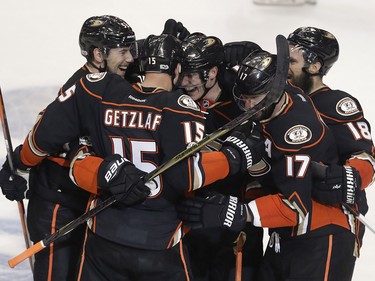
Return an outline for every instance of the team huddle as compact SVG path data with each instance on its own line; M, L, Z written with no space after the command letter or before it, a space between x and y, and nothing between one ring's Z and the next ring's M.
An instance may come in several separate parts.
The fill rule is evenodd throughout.
M28 199L27 224L31 241L37 243L89 210L93 210L109 198L114 198L113 203L78 227L36 254L33 266L34 281L122 281L175 280L222 281L237 280L278 281L284 280L325 281L351 281L366 227L358 218L358 213L365 215L368 210L365 190L375 179L375 152L369 124L357 99L346 92L330 88L322 81L339 57L339 43L333 34L317 27L301 27L277 41L277 54L272 54L251 41L240 41L223 44L219 38L198 32L190 33L182 23L171 19L167 21L161 34L137 40L134 31L126 22L115 16L92 16L84 22L79 36L80 52L88 60L61 88L56 99L42 111L24 141L12 154L15 172L6 160L0 172L0 185L3 193L10 201ZM196 149L181 160L171 163L175 156L208 137L213 139L201 149ZM172 165L150 180L147 175L167 162ZM263 252L263 228L269 228L269 243ZM223 135L215 136L228 122L234 125ZM28 183L18 172L29 173ZM240 239L243 255L237 251ZM234 123L245 115L246 121Z

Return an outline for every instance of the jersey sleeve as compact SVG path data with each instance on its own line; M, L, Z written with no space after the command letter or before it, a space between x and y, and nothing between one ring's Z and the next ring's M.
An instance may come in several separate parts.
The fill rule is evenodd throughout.
M312 98L324 121L333 133L339 152L340 158L339 163L352 166L359 171L361 178L361 189L365 188L374 182L375 178L374 144L372 139L371 128L369 123L364 116L362 107L358 100L345 92L337 90L327 90L329 91L318 93Z
M28 134L24 142L23 148L21 152L21 160L25 165L34 166L38 164L46 157L51 154L58 152L64 144L79 137L80 129L80 125L77 109L77 104L75 92L71 88L69 92L62 92L53 102L49 104L45 110L40 113L36 123Z
M173 106L164 109L163 116L163 121L161 129L161 150L159 151L163 156L163 162L173 158L176 155L188 148L188 146L198 142L204 137L204 118L199 108L191 98L185 95L181 95ZM222 152L198 152L175 165L174 165L163 174L165 180L179 190L188 191L195 190L215 181L224 178L229 172L229 167L226 158Z

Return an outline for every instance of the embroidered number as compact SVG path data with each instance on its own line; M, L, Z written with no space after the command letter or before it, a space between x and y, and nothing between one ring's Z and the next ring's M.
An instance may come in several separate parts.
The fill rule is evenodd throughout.
M189 144L193 142L198 142L203 139L204 133L204 126L203 124L199 122L183 122L182 124L184 128L185 142L187 144ZM192 123L195 125L195 129L196 133L194 139L193 138L193 134Z
M70 98L70 97L74 95L76 87L74 84L73 86L72 86L64 92L61 92L59 96L58 95L58 100L61 102L63 102Z
M150 172L157 168L157 165L149 160L146 160L142 157L146 154L153 154L157 153L157 147L155 141L151 140L148 141L144 140L129 140L131 155L124 155L124 145L123 138L119 137L110 137L113 145L113 153L118 154L129 159L135 166L141 170L146 172ZM157 188L152 190L149 196L153 197L154 196L158 195L161 189L161 184L160 177L158 176L154 178L157 184Z
M363 138L369 140L373 139L372 138L371 135L370 130L366 122L354 122L356 123L351 122L350 123L346 123L347 126L353 135L353 138L354 136L355 140L359 140Z
M305 175L310 162L310 156L306 155L294 155L292 156L286 156L286 175L289 177L303 178ZM299 166L296 172L295 170L297 168L296 164L299 165Z

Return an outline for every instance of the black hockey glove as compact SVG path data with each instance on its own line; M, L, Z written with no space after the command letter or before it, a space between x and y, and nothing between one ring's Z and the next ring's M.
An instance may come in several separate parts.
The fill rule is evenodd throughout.
M312 172L314 179L312 195L315 200L323 204L330 205L345 203L353 205L359 200L361 180L358 172L355 168L348 166L343 166L335 165L327 166L316 162L312 162Z
M249 121L244 124L238 127L231 132L229 137L227 137L222 146L221 151L224 153L228 160L230 168L230 175L236 174L240 172L243 173L253 165L259 162L262 158L262 156L265 151L264 141L260 132L258 128L250 121Z
M246 226L248 209L246 204L238 202L238 197L227 196L217 193L213 193L203 198L199 197L184 200L177 208L180 217L186 225L191 227L192 230L196 229L218 227L223 227L228 228L234 231L240 231Z
M180 40L182 41L183 40L188 36L190 35L190 32L185 28L181 22L176 22L176 20L172 19L168 19L165 23L163 32L161 33L164 34L169 34L174 36Z
M247 41L241 41L237 42L232 42L224 44L225 60L226 66L230 68L236 65L240 65L243 60L251 53L256 50L261 50L260 46L253 42Z
M12 200L20 201L27 198L28 188L27 182L25 178L17 174L12 173L9 163L8 156L0 171L0 185L2 192L8 200L14 201ZM15 149L13 156L14 163L13 163L15 170L19 170L22 173L30 170L30 167L23 165L20 159L20 151L22 148L22 144Z
M146 173L136 168L134 164L117 154L105 158L102 164L100 165L98 173L98 184L100 189L107 191L116 196L116 199L123 204L127 206L143 202L150 193L150 189L141 178L146 174Z

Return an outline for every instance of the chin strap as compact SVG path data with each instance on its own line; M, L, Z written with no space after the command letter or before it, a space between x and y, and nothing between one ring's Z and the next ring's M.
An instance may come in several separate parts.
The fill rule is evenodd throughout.
M104 68L98 67L90 61L87 62L90 66L96 69L100 72L106 72L107 70L107 62L108 61L104 60L105 65Z
M204 85L204 88L205 90L202 96L197 100L196 101L196 102L201 103L204 99L207 100L209 99L205 99L205 97L208 93L218 82L217 78L216 77L216 81L212 86L208 88L206 87L207 81L206 82Z

